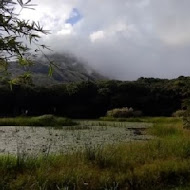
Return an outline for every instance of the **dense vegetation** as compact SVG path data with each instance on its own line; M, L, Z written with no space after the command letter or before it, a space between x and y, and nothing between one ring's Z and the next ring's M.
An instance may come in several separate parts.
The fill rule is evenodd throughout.
M0 171L2 175L0 177L0 189L14 190L19 189L42 189L46 190L61 189L88 189L95 190L99 189L142 190L152 189L153 190L183 190L187 189L190 182L190 140L189 136L190 134L188 130L183 129L181 120L176 118L144 118L144 121L153 123L153 127L149 129L149 133L155 135L157 138L153 140L145 142L121 143L117 145L92 147L86 147L84 151L58 155L47 155L40 157L28 157L25 155L17 155L17 157L7 156L0 156Z
M30 85L14 85L12 91L9 85L6 85L6 81L1 81L0 92L0 116L19 116L23 114L28 110L28 115L36 115L51 114L75 118L97 118L105 115L107 111L116 108L131 107L135 110L141 110L144 116L171 116L172 113L181 108L183 100L189 97L190 93L190 77L181 77L171 80L163 79L145 78L141 78L136 81L116 81L112 80L108 81L92 82L89 81L77 83L69 83L55 86L37 87Z

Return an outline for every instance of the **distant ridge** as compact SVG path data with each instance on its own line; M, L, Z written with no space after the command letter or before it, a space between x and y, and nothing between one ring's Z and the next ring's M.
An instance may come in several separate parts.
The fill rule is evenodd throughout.
M64 53L65 54L56 54L58 53L54 54L48 55L49 59L57 66L53 68L53 72L51 77L48 76L49 68L49 63L47 59L43 57L39 58L35 60L35 64L29 67L25 68L14 63L10 64L8 71L12 73L13 76L17 76L27 71L31 73L32 75L32 80L34 84L38 86L49 85L53 85L57 84L73 82L90 81L95 81L99 80L108 79L95 71L91 68L85 63L74 56L73 55Z

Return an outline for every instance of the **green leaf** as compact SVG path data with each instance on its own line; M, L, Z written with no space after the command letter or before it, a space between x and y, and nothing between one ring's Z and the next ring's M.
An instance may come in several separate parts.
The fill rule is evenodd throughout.
M29 66L33 64L31 60L23 58L22 56L19 56L18 61L21 66Z
M13 85L16 85L17 83L18 82L14 79L13 79L8 82L10 86L10 89L13 90Z
M49 69L48 76L52 77L53 73L53 68L51 64L50 63Z

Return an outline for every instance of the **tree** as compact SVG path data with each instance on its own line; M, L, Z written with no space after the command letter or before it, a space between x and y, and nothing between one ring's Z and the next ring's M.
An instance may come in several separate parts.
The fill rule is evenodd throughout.
M21 8L21 10L24 8L33 9L34 4L30 4L31 0L29 0L25 3L24 4L22 0L12 1L14 0L0 0L0 65L1 71L6 71L9 64L9 61L15 60L16 59L18 63L25 66L31 64L30 58L32 54L31 53L30 49L27 44L31 45L34 44L36 45L35 53L39 51L43 51L40 49L48 48L44 45L40 45L38 42L40 37L39 34L46 34L49 32L44 30L43 29L39 23L32 21L20 19L19 16L20 13L15 13L16 7L18 4ZM23 40L21 39L25 38L27 42L25 44Z
M0 0L0 54L1 58L6 59L6 60L13 57L14 56L20 56L22 57L29 49L26 44L24 44L20 39L24 37L31 43L29 44L38 42L39 37L40 39L39 33L47 34L49 32L44 30L43 29L40 25L40 24L33 21L32 22L28 20L22 20L19 18L19 14L15 13L15 8L16 4L18 4L23 8L28 8L32 9L33 8L31 7L35 5L30 4L31 0L29 0L25 3L22 2L22 0L17 0L17 3L12 0ZM42 45L40 46L43 48L46 46Z

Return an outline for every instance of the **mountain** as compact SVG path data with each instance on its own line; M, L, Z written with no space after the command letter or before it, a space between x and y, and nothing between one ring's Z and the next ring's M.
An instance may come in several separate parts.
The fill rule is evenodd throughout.
M98 73L88 66L85 62L80 60L74 56L73 55L64 53L65 54L54 54L48 55L48 59L44 57L41 57L35 60L33 65L29 67L24 67L14 63L10 64L10 66L8 70L13 76L17 76L22 74L25 72L29 72L31 73L33 83L38 86L48 85L52 85L71 82L90 81L94 81L106 79L107 78ZM52 64L53 69L52 76L48 76L49 71L50 67L50 61L53 61L53 66Z

